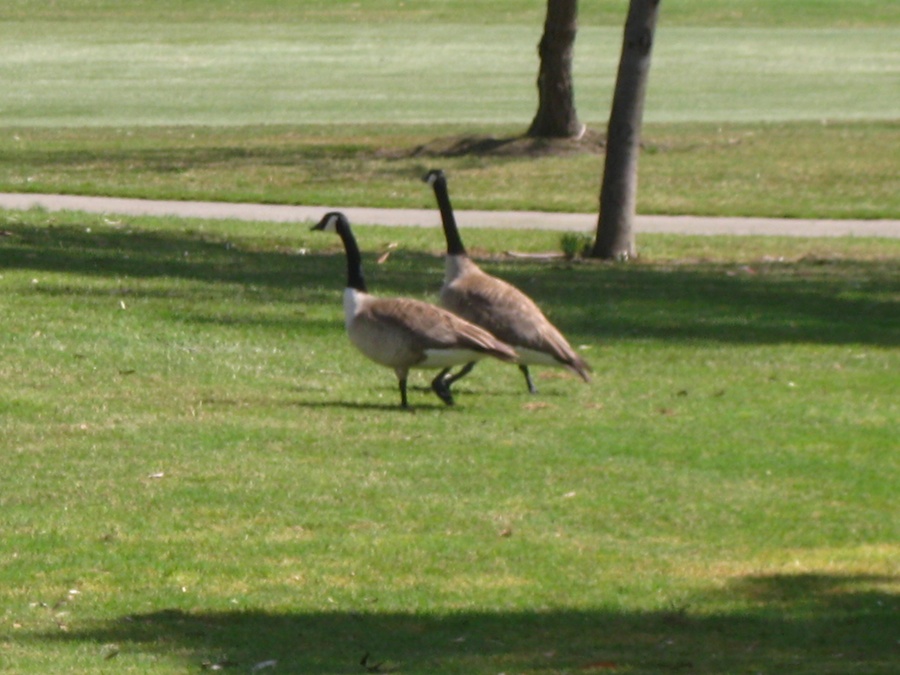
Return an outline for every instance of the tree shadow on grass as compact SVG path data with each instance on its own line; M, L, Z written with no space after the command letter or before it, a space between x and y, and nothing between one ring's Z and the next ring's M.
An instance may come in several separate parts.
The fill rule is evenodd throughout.
M699 610L688 604L664 611L646 612L609 609L518 611L378 612L377 598L358 609L308 612L218 611L167 609L118 617L113 620L28 635L25 639L38 643L95 643L100 663L102 645L115 645L120 662L148 653L164 656L181 655L196 667L234 666L237 672L249 672L255 665L277 660L277 671L302 673L429 672L536 672L722 673L726 672L863 673L874 675L894 673L900 654L897 641L898 596L885 589L899 581L894 577L811 574L743 577L695 599ZM733 610L704 611L704 603L741 607Z
M761 263L748 266L712 263L606 265L602 264L571 265L530 261L484 261L483 268L513 283L532 296L574 343L624 339L649 339L750 344L802 343L900 345L900 284L895 261L809 260L786 263ZM283 244L235 242L222 235L184 232L165 232L66 225L40 226L8 219L0 239L0 268L71 273L85 276L121 279L125 286L129 279L174 278L208 284L202 292L220 300L234 296L234 286L265 291L260 303L276 298L302 306L339 304L337 298L345 278L344 256L335 240L333 254L303 255ZM374 294L436 298L444 266L435 254L397 251L386 265L375 265L372 254L365 255L365 266ZM35 288L35 293L91 294L99 291L75 285ZM240 320L206 314L198 301L195 319L199 322ZM307 319L300 314L287 322L300 328ZM134 294L155 292L144 287Z
M552 320L577 340L657 339L671 342L696 341L742 344L866 344L886 346L900 346L900 284L895 261L805 260L788 263L762 263L752 266L716 263L555 266L556 272L536 274L532 265L482 265L487 270L509 281L539 301Z
M343 269L328 256L306 256L290 250L275 250L274 244L259 248L241 247L227 236L202 233L155 231L127 228L98 228L94 222L91 227L64 225L40 226L6 223L0 245L0 268L73 273L90 277L155 278L174 278L213 283L234 283L250 286L258 285L274 289L285 289L333 278L338 286Z
M587 130L580 138L550 138L519 136L496 137L491 135L468 135L437 138L403 153L402 156L413 157L429 157L438 158L476 156L519 157L535 157L558 156L586 153L602 154L605 146L605 136L593 131Z

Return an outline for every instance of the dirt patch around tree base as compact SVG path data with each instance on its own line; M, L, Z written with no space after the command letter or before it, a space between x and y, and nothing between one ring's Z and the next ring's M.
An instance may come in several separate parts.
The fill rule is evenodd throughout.
M525 136L501 137L486 135L469 135L438 138L399 154L406 157L452 157L475 156L528 157L563 156L575 154L603 154L605 146L605 135L587 129L580 138L534 138Z

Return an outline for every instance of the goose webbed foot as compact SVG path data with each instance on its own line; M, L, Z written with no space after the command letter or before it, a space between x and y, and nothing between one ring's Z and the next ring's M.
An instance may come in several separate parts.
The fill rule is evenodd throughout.
M450 382L449 382L443 378L447 371L442 371L432 380L431 387L434 392L446 405L450 406L454 404L454 402L450 388Z

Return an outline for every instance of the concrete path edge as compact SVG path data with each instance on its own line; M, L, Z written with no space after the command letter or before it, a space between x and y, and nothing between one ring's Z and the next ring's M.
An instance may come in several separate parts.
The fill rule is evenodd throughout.
M302 206L219 202L158 200L30 193L0 193L0 208L14 210L45 209L49 211L69 211L136 216L168 216L209 219L230 219L277 222L316 222L328 211L341 210L355 224L425 227L440 227L440 217L437 209L396 209L355 207ZM900 238L900 220L837 220L638 215L636 219L636 233L661 233L695 235ZM592 233L596 227L596 214L462 210L456 212L458 223L465 227L553 230Z

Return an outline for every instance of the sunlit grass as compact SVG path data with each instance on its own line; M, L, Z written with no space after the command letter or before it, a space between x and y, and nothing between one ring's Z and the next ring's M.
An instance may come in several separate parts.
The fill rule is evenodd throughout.
M27 12L3 23L6 37L0 45L0 83L6 92L0 114L1 126L85 127L184 125L207 126L275 124L394 124L515 125L524 132L536 110L537 45L543 20L512 10L487 23L474 8L437 17L403 13L378 21L379 10L361 8L326 20L311 18L301 10L242 16L215 12L174 22L147 3L143 15L82 12L79 19L47 20ZM833 24L795 21L762 27L739 21L708 21L668 23L662 11L645 114L648 122L725 122L895 119L900 100L892 79L897 67L898 24L877 19L859 28L835 15ZM574 60L576 102L581 119L593 126L604 125L608 115L620 48L625 5L620 4L621 18L613 22L581 20ZM867 16L861 7L848 19Z
M198 199L349 206L353 205L434 208L433 196L420 179L428 169L439 166L448 171L455 206L461 208L595 212L603 158L597 142L529 150L526 142L516 140L514 127L488 127L473 135L466 127L430 126L367 126L82 129L68 130L16 129L0 135L0 189L7 191L52 192L175 199ZM900 190L894 164L900 141L900 128L896 122L813 124L651 124L646 126L640 168L639 213L826 218L900 218ZM474 144L474 139L494 138L495 151L457 154L447 149Z

